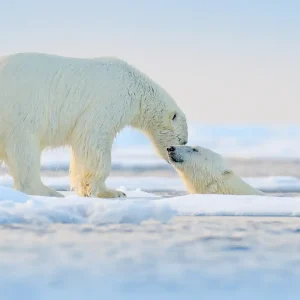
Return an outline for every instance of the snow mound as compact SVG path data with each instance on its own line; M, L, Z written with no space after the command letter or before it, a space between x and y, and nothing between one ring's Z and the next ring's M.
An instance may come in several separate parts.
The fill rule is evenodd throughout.
M160 222L168 222L175 216L280 216L291 217L300 216L300 198L282 197L246 196L216 195L192 195L170 198L162 198L139 190L133 191L128 191L123 188L129 198L121 199L107 199L87 198L79 197L71 193L66 193L66 198L55 198L35 196L29 196L6 187L0 187L0 224L9 224L13 223L34 224L64 223L73 224L95 224L93 225L128 223L139 224L147 220L156 220Z
M171 208L177 212L177 215L188 216L194 215L195 216L270 216L293 217L300 217L300 197L282 197L260 196L243 196L221 195L186 195L188 196L177 197L166 199L159 201L170 205Z
M0 204L3 200L4 202L9 199L14 201L15 203L19 203L19 202L23 203L27 201L30 197L27 195L23 193L10 188L4 186L0 186Z
M5 187L1 187L0 192L0 224L9 224L13 223L34 224L65 223L80 224L94 224L94 225L118 223L131 223L138 224L146 220L154 219L163 222L169 221L176 213L166 203L156 203L149 200L158 198L153 195L140 191L126 191L128 199L106 199L86 198L70 195L64 198L55 198L35 196L28 196L24 194Z

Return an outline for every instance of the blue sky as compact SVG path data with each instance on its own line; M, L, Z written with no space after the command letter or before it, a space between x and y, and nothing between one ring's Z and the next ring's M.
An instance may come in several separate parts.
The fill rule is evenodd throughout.
M1 1L0 22L0 55L28 51L43 52L74 56L117 56L127 60L141 69L168 90L186 112L191 119L206 122L275 122L294 123L298 121L300 96L298 85L300 74L300 1L239 0L233 1L160 0L148 1L141 0L81 1L32 1L12 1Z

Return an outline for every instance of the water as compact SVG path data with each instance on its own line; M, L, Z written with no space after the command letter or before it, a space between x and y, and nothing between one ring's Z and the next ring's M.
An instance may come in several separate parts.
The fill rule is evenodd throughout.
M285 297L292 299L298 297L300 274L300 222L298 218L218 217L177 217L167 224L149 221L140 225L128 224L115 224L103 226L81 225L51 225L47 226L15 225L0 226L1 237L0 246L0 287L3 300L24 299L95 299L110 297L116 299L197 299L201 296L210 299L253 299L281 299Z

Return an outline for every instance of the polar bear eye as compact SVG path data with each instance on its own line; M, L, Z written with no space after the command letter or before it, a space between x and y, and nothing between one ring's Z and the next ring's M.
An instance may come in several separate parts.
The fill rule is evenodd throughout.
M176 113L175 113L172 119L172 120L176 120L175 119L177 115Z
M194 148L193 147L193 152L198 152L198 150Z

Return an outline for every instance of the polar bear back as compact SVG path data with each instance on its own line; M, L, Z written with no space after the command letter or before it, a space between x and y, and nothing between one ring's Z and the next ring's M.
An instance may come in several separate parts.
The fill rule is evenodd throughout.
M38 135L40 139L45 139L44 144L62 144L82 113L91 106L95 110L99 109L96 114L91 115L90 122L94 122L93 117L98 119L98 126L105 126L106 122L111 122L115 120L121 120L124 124L129 122L130 117L134 112L135 98L130 96L130 87L134 82L137 71L122 60L114 58L97 58L93 59L71 58L35 53L25 53L3 57L0 61L0 104L2 108L0 112L1 122L7 125L0 127L0 135L8 135L18 126L22 126ZM110 124L110 127L119 127L116 125ZM96 101L98 105L93 105Z

